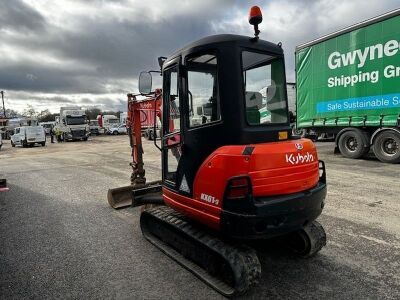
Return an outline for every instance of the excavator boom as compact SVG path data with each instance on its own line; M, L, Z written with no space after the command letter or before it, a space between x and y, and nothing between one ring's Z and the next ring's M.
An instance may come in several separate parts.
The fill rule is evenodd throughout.
M116 209L127 207L133 205L133 196L132 192L136 189L151 188L160 185L159 181L148 183L146 183L145 173L143 159L142 134L142 123L149 124L149 120L153 120L154 129L156 124L156 117L160 118L161 114L161 97L162 93L160 89L156 89L155 91L142 100L137 99L139 95L129 94L127 95L128 99L127 103L128 109L128 114L126 123L128 136L130 141L132 161L130 164L132 168L131 180L131 184L126 186L109 189L107 196L110 206Z

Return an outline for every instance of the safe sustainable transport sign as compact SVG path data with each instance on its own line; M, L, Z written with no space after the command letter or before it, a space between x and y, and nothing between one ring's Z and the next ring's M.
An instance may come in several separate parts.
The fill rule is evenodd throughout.
M321 119L327 120L337 118L353 117L384 116L392 115L394 118L400 114L400 15L349 32L296 51L297 91L297 115L299 127L310 125L311 121Z

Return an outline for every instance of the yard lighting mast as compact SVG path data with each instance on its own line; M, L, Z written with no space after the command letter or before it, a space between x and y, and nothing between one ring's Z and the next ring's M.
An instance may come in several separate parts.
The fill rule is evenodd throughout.
M4 102L4 91L0 91L2 97L2 101L3 109L4 118L6 118L6 112Z

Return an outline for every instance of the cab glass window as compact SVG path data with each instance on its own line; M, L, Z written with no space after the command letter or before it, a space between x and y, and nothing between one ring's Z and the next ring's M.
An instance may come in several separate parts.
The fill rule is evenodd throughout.
M270 55L254 52L242 51L242 65L244 81L245 93L246 118L249 125L273 124L284 123L288 122L287 103L285 89L285 77L283 59Z
M215 54L211 53L188 58L186 62L188 73L188 87L189 127L194 127L218 121L221 119L219 97L218 92L217 69L217 58Z
M170 120L168 128L167 133L175 132L180 130L180 112L179 108L180 104L179 98L178 81L178 77L177 68L176 66L165 72L165 79L168 83L167 88L169 89L166 91L165 97L168 97L167 101L169 105L169 113L167 117Z

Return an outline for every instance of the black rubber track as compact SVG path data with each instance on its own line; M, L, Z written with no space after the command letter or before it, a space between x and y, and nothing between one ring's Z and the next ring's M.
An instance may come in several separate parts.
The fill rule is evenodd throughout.
M223 241L200 227L187 221L184 216L166 206L160 206L143 211L140 219L142 232L146 239L156 246L162 251L180 264L217 291L226 297L230 297L244 294L250 289L257 284L261 275L261 266L255 251L247 246L237 245Z

